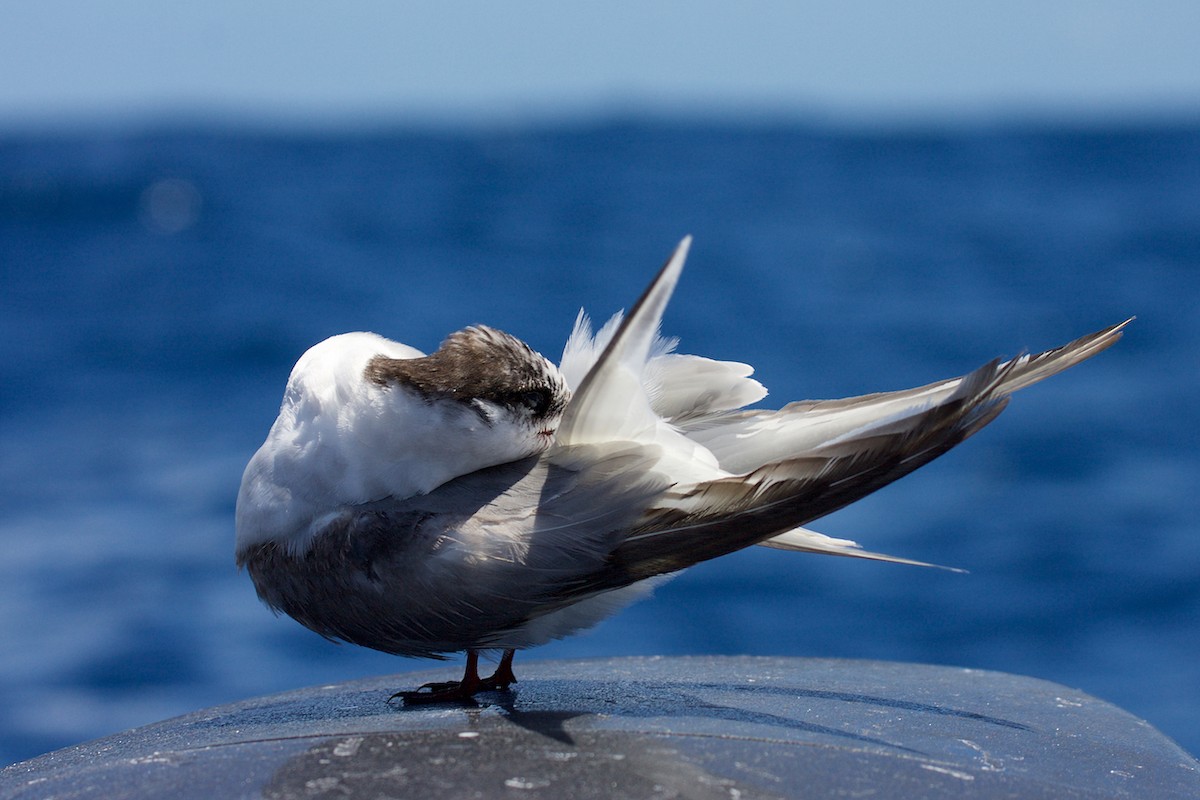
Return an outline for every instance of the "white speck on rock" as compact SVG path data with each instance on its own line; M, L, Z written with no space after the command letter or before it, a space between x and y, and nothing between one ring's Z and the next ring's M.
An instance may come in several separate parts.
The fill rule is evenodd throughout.
M972 781L976 778L972 774L949 768L925 763L919 765L925 769L938 773L947 775L965 781Z
M333 755L340 757L350 757L356 754L364 740L364 737L359 736L355 737L350 737L338 743L333 750Z
M526 790L544 788L550 785L550 780L541 778L533 779L522 777L513 777L505 780L505 786L509 788Z

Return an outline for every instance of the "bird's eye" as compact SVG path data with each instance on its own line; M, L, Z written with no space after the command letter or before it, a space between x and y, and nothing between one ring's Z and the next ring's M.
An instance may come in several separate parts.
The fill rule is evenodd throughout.
M528 409L536 415L544 413L548 407L550 402L550 396L548 392L544 390L530 390L520 394L517 399L520 404Z

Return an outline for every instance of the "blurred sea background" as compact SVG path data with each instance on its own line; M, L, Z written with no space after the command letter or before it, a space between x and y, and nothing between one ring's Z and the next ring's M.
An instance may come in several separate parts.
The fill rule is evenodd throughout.
M1045 349L1135 315L1123 341L1093 360L1023 392L988 429L922 470L813 526L880 551L967 569L969 574L752 549L692 569L594 630L520 655L520 660L652 654L755 654L915 661L1013 672L1067 684L1119 705L1200 754L1200 530L1200 117L1194 114L1000 115L876 125L796 113L707 113L701 103L687 113L642 111L370 124L241 124L229 117L146 114L0 126L0 719L0 765L154 720L255 695L431 666L328 642L264 608L233 563L233 509L242 469L272 424L290 368L308 346L335 333L368 329L431 352L446 334L474 322L506 329L556 361L581 306L599 320L632 303L676 242L690 232L697 241L664 325L685 352L751 363L771 393L762 405L904 388L963 373L996 356Z
M429 665L330 643L262 607L232 561L234 503L242 469L273 421L291 365L308 346L339 331L372 330L431 352L448 332L479 321L513 332L556 361L580 306L599 319L630 305L681 235L696 233L694 251L665 323L683 351L751 363L771 392L765 405L902 388L960 374L997 355L1047 348L1136 314L1124 340L1100 357L1022 393L992 426L933 464L815 527L879 550L970 569L970 575L755 549L697 567L594 631L529 652L523 658L732 653L908 660L1010 671L1065 683L1124 706L1199 752L1200 663L1194 653L1200 622L1200 466L1197 356L1200 340L1200 129L987 130L866 135L802 126L629 121L470 133L400 131L296 136L166 131L0 139L1 386L0 425L0 761L11 761L115 730L246 696Z

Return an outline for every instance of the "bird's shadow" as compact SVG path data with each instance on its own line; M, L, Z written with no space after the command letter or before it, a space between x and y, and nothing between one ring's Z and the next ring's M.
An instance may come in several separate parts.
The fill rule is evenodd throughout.
M600 716L610 719L708 719L779 728L897 750L920 756L920 751L885 739L806 721L793 716L715 702L711 698L718 693L769 695L786 699L809 698L864 705L892 710L930 714L1014 730L1031 731L1029 726L1008 719L940 705L859 693L789 687L756 686L733 686L717 683L634 681L618 685L574 680L538 680L531 702L522 704L520 690L483 692L464 706L467 716L479 720L488 708L499 709L507 721L523 729L568 745L575 745L569 724L576 719ZM403 711L417 711L431 707L425 705L405 707Z

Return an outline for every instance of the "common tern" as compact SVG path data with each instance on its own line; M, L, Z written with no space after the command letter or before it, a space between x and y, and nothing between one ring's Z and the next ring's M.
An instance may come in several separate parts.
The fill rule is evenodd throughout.
M966 375L913 389L834 400L793 402L778 410L743 410L767 394L748 365L675 354L657 331L691 244L685 237L626 318L619 314L595 334L581 312L558 367L513 336L479 325L454 333L431 355L368 332L338 335L307 350L290 373L278 418L245 471L237 502L236 564L247 569L261 600L323 636L399 655L439 658L466 650L464 679L397 693L408 703L465 700L482 690L507 688L514 680L513 653L592 626L681 569L752 545L914 564L919 562L864 550L855 543L801 527L884 486L944 453L997 417L1014 392L1095 355L1116 342L1128 320L1044 353L991 361ZM494 676L479 678L477 656L484 650L504 651Z

